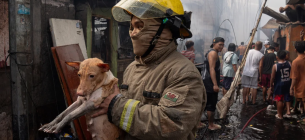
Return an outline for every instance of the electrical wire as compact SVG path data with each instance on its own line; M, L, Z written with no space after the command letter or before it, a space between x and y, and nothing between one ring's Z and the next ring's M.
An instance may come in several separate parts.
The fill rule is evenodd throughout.
M12 57L9 58L13 59L17 66L17 67L21 80L25 87L25 93L29 95L28 97L29 97L36 111L37 106L34 101L32 97L30 92L28 91L28 87L26 83L26 81L23 77L20 70L19 65L22 66L30 66L33 64L22 64L22 65L17 62L17 59L16 59Z
M228 19L227 19L223 20L223 21L220 25L217 32L216 33L217 36L219 31L221 27L221 26L225 21L229 21L230 24L233 30L234 35L236 44L237 44L236 36L234 28L232 22Z
M21 81L24 84L25 88L25 93L29 95L28 96L30 99L35 109L35 111L37 107L32 97L31 93L28 88L26 81L22 75L20 70L20 66L32 66L34 61L34 56L31 57L33 57L31 62L28 64L24 64L18 63L17 58L16 58L12 57L12 55L16 55L14 56L16 57L17 54L30 54L34 55L32 53L26 52L12 52L8 51L9 55L7 56L6 61L8 60L8 57L10 57L12 61L13 59L17 67L19 75L20 75ZM28 48L29 44L28 39L26 38L28 33L28 29L26 27L28 24L26 20L25 14L23 14L24 23L25 35L26 44L24 48ZM24 1L23 4L24 5L25 5ZM36 115L36 110L35 113Z

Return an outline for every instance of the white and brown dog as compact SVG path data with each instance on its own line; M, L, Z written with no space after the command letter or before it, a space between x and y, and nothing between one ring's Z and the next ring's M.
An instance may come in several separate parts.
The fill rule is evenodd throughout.
M77 100L51 122L41 127L39 130L49 133L56 133L60 131L63 127L73 120L86 114L86 119L88 127L88 131L92 134L92 138L96 140L112 140L119 139L122 134L122 130L117 127L108 121L107 115L103 115L93 118L91 117L102 101L108 96L113 93L113 86L118 83L118 79L114 77L109 69L109 65L102 62L102 60L95 58L90 58L92 59L87 59L82 62L67 62L65 63L79 70L78 75L80 79L80 84L77 89L77 93L78 97Z

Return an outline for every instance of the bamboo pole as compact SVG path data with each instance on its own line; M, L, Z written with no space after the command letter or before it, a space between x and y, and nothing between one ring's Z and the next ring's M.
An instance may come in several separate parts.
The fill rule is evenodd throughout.
M235 89L239 84L241 80L241 71L243 68L246 62L247 54L248 56L248 51L250 50L250 46L251 46L255 35L259 24L263 13L264 8L267 2L267 0L265 0L265 1L261 9L260 15L256 23L256 25L254 29L252 31L252 35L245 52L244 56L242 60L242 62L237 71L234 79L232 83L230 88L224 97L217 103L216 107L220 115L220 118L224 118L226 115L229 109L232 105L234 101L234 97Z

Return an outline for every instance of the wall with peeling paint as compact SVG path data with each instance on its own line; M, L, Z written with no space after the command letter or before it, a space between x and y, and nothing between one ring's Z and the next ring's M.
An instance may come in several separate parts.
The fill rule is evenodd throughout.
M17 61L11 61L11 78L12 82L7 84L12 85L12 103L13 116L12 126L14 139L42 139L48 136L46 133L36 131L40 125L48 123L56 117L59 113L63 111L66 107L62 90L54 64L50 49L53 47L49 23L49 18L75 19L75 11L74 0L9 0L10 40L10 50L14 52L27 52L25 53L14 53L9 57ZM18 9L20 4L24 4L29 9L28 14L18 14ZM6 118L6 116L0 113L0 118ZM29 64L24 66L19 64ZM0 130L0 140L1 138L1 128ZM0 84L1 93L2 92L1 88L2 84Z
M9 66L9 58L5 64L5 61L6 57L8 56L9 44L9 27L8 10L8 0L0 0L0 68L3 68L5 66Z
M10 68L5 66L9 66L9 59L5 62L6 57L8 56L9 44L9 21L8 4L8 0L0 0L0 80L3 82L0 82L0 135L0 139L3 140L9 140L13 139L12 126L12 104L11 99L10 80Z

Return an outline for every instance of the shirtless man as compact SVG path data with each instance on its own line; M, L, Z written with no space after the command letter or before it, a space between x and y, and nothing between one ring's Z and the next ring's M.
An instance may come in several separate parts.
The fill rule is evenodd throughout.
M286 12L286 14L290 20L292 22L296 23L305 22L305 8L304 4L298 4L290 5L288 4L284 7L280 7L279 10L281 13Z
M244 42L241 42L241 44L238 48L237 51L239 51L239 60L242 61L246 48L246 45L245 47Z

